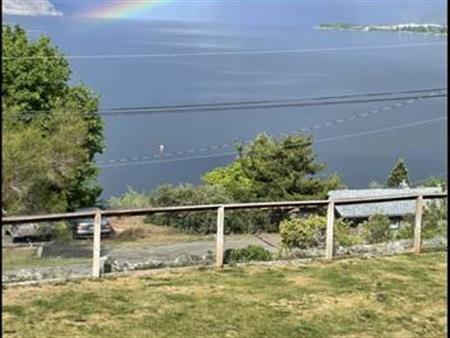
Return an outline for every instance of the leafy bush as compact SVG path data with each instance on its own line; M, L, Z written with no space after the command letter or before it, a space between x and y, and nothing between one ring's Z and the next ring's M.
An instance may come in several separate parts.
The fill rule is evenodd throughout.
M151 193L150 197L151 205L157 207L169 206L186 205L215 204L220 204L230 202L230 200L223 188L212 186L203 186L195 187L188 184L179 186L165 185L161 186ZM146 218L146 222L171 226L185 231L197 233L214 233L216 229L217 214L216 211L204 211L199 212L183 212L151 215Z
M39 223L37 227L37 231L36 233L38 238L44 240L49 240L53 238L54 236L53 225L50 223Z
M342 219L336 219L334 227L334 233L335 243L342 246L347 247L363 243L363 239L358 235L352 233L351 228L351 223L346 222Z
M280 233L283 245L288 248L296 248L305 249L310 247L319 246L325 242L325 236L327 220L325 216L315 215L311 215L306 218L293 218L283 221L280 225ZM343 246L350 246L360 244L363 240L357 235L351 233L350 224L342 219L336 219L334 225L334 237L336 244Z
M414 227L411 222L406 222L400 227L401 228L394 233L394 238L399 240L406 239L413 239L414 237Z
M388 217L380 214L377 214L369 217L368 221L363 223L363 235L367 243L371 244L375 243L379 243L387 241L391 239L393 234L390 228L390 221Z
M318 246L324 242L326 226L326 217L315 215L311 215L306 218L299 218L293 217L290 219L282 221L280 225L280 233L283 245L288 248L296 248L305 249L311 247Z
M67 223L63 222L58 222L52 225L52 231L53 237L55 241L63 243L68 242L72 240L72 232L70 227Z
M423 212L421 238L424 239L430 239L436 236L440 236L447 237L447 204L442 201L435 201L430 203L425 204ZM403 218L403 226L399 230L395 232L395 239L414 239L415 215L408 215Z
M447 236L447 228L448 224L447 217L447 203L443 201L434 201L425 205L423 214L422 233L422 239L428 239L432 238L436 236Z
M150 206L150 200L149 196L145 195L144 193L140 193L134 190L130 186L125 193L118 197L112 196L108 201L109 206L113 208L137 208L146 207Z
M239 262L260 261L267 261L272 258L272 254L267 250L260 246L250 245L245 248L239 249L229 249L225 250L224 255L224 263L226 264Z
M72 240L72 234L71 227L65 222L61 221L56 223L40 223L37 228L37 237L44 239L52 239L58 242L64 243Z
M222 204L234 202L233 200L223 187L209 185L196 187L191 185L182 185L178 186L164 185L154 191L149 197L152 206L198 205L199 204ZM146 222L171 226L189 232L207 234L216 232L217 218L217 211L202 211L200 212L185 212L149 215L146 219ZM237 210L235 211L227 211L225 217L225 233L233 233L254 232L258 230L269 230L276 231L277 227L271 221L270 212L258 210Z

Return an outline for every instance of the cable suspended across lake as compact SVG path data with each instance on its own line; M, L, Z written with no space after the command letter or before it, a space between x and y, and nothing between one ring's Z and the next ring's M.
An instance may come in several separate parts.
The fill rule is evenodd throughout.
M176 105L162 106L154 106L127 108L113 108L106 110L104 109L94 113L103 116L126 116L137 115L194 113L224 111L285 108L350 104L380 102L410 100L419 100L446 97L446 88L438 88L434 89L411 90L358 94L350 94L337 96L290 99L229 102L215 103L207 103ZM33 116L36 114L45 114L53 111L45 111L5 112L2 114L16 114L20 117ZM55 111L55 113L66 114L76 114L77 112L71 111ZM405 96L399 94L416 94ZM78 112L84 114L95 114L93 113L87 113Z
M305 132L314 131L318 129L327 128L352 122L356 120L373 116L389 114L395 112L396 108L399 108L405 105L409 105L419 101L417 100L405 100L407 101L398 102L365 112L354 114L346 118L340 118L317 123L313 125L277 135L272 135L275 137L281 137L290 134L297 134L300 132ZM109 164L114 163L147 160L165 158L170 158L174 156L187 155L191 155L197 153L203 154L209 151L214 151L220 149L225 149L233 147L233 142L206 146L195 149L190 149L173 152L161 152L158 154L151 156L135 156L126 158L112 159L100 161L97 162L98 164L105 163ZM248 143L253 140L246 140L241 143Z
M220 153L200 155L196 156L176 158L168 158L156 160L129 161L122 159L117 163L106 164L98 163L97 164L100 168L121 167L126 167L138 165L158 164L163 163L186 161L212 158L233 156L238 155L238 152L234 151ZM411 123L365 131L330 137L319 139L313 143L318 144L350 138L377 134L389 131L419 126L443 121L447 120L447 116L443 116L438 118L423 120Z

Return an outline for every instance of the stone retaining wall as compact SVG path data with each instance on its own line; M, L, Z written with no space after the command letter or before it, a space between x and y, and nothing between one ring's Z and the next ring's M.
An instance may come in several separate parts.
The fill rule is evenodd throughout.
M117 260L112 257L103 257L102 262L102 274L107 274L113 272L124 272L136 270L142 270L189 266L209 266L214 264L215 256L210 250L201 256L184 254L170 261L162 261L151 259L135 262ZM2 275L2 283L8 283L26 281L36 281L61 278L70 279L71 277L90 276L90 267L85 267L81 268L79 267L55 267L22 269L15 273L11 274ZM370 257L375 256L392 255L411 252L413 244L413 240L400 240L385 243L356 245L349 247L343 247L339 246L335 248L334 257L356 256ZM312 248L304 250L298 250L281 253L273 260L285 260L303 258L310 261L324 257L324 248ZM429 240L423 240L422 245L423 249L447 249L447 237L436 237Z

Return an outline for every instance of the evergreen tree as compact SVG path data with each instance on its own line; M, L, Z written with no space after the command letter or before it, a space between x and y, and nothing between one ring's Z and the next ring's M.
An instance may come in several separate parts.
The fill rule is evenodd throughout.
M318 162L312 146L313 142L312 137L303 135L289 136L285 138L274 138L263 134L257 136L254 141L247 145L238 147L240 155L238 160L243 174L249 182L252 195L261 200L297 200L317 198L327 198L328 191L345 187L343 183L336 174L327 176L321 175L325 168L325 164Z
M405 181L409 186L410 182L410 181L407 167L405 162L404 159L400 158L401 159L398 159L393 168L387 181L387 186L390 187L398 187L402 181Z

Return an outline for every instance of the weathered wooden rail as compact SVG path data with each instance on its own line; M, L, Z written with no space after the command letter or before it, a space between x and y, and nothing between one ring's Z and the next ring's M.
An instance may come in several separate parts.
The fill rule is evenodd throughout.
M141 208L127 209L112 209L65 213L38 215L14 216L2 217L2 225L8 224L10 225L34 222L55 221L90 217L94 218L93 263L93 277L100 277L101 216L107 217L134 216L145 215L159 213L184 212L206 211L217 210L216 259L216 267L220 269L223 265L224 237L224 226L225 210L252 209L270 209L312 207L327 207L326 245L325 250L325 258L331 260L333 257L335 206L340 205L375 203L399 201L412 200L416 200L415 222L414 233L414 252L419 255L421 248L421 235L423 204L423 199L443 199L447 197L447 193L430 193L426 194L407 194L392 196L364 197L365 198L348 198L328 200L287 201L277 202L263 202L201 205Z

